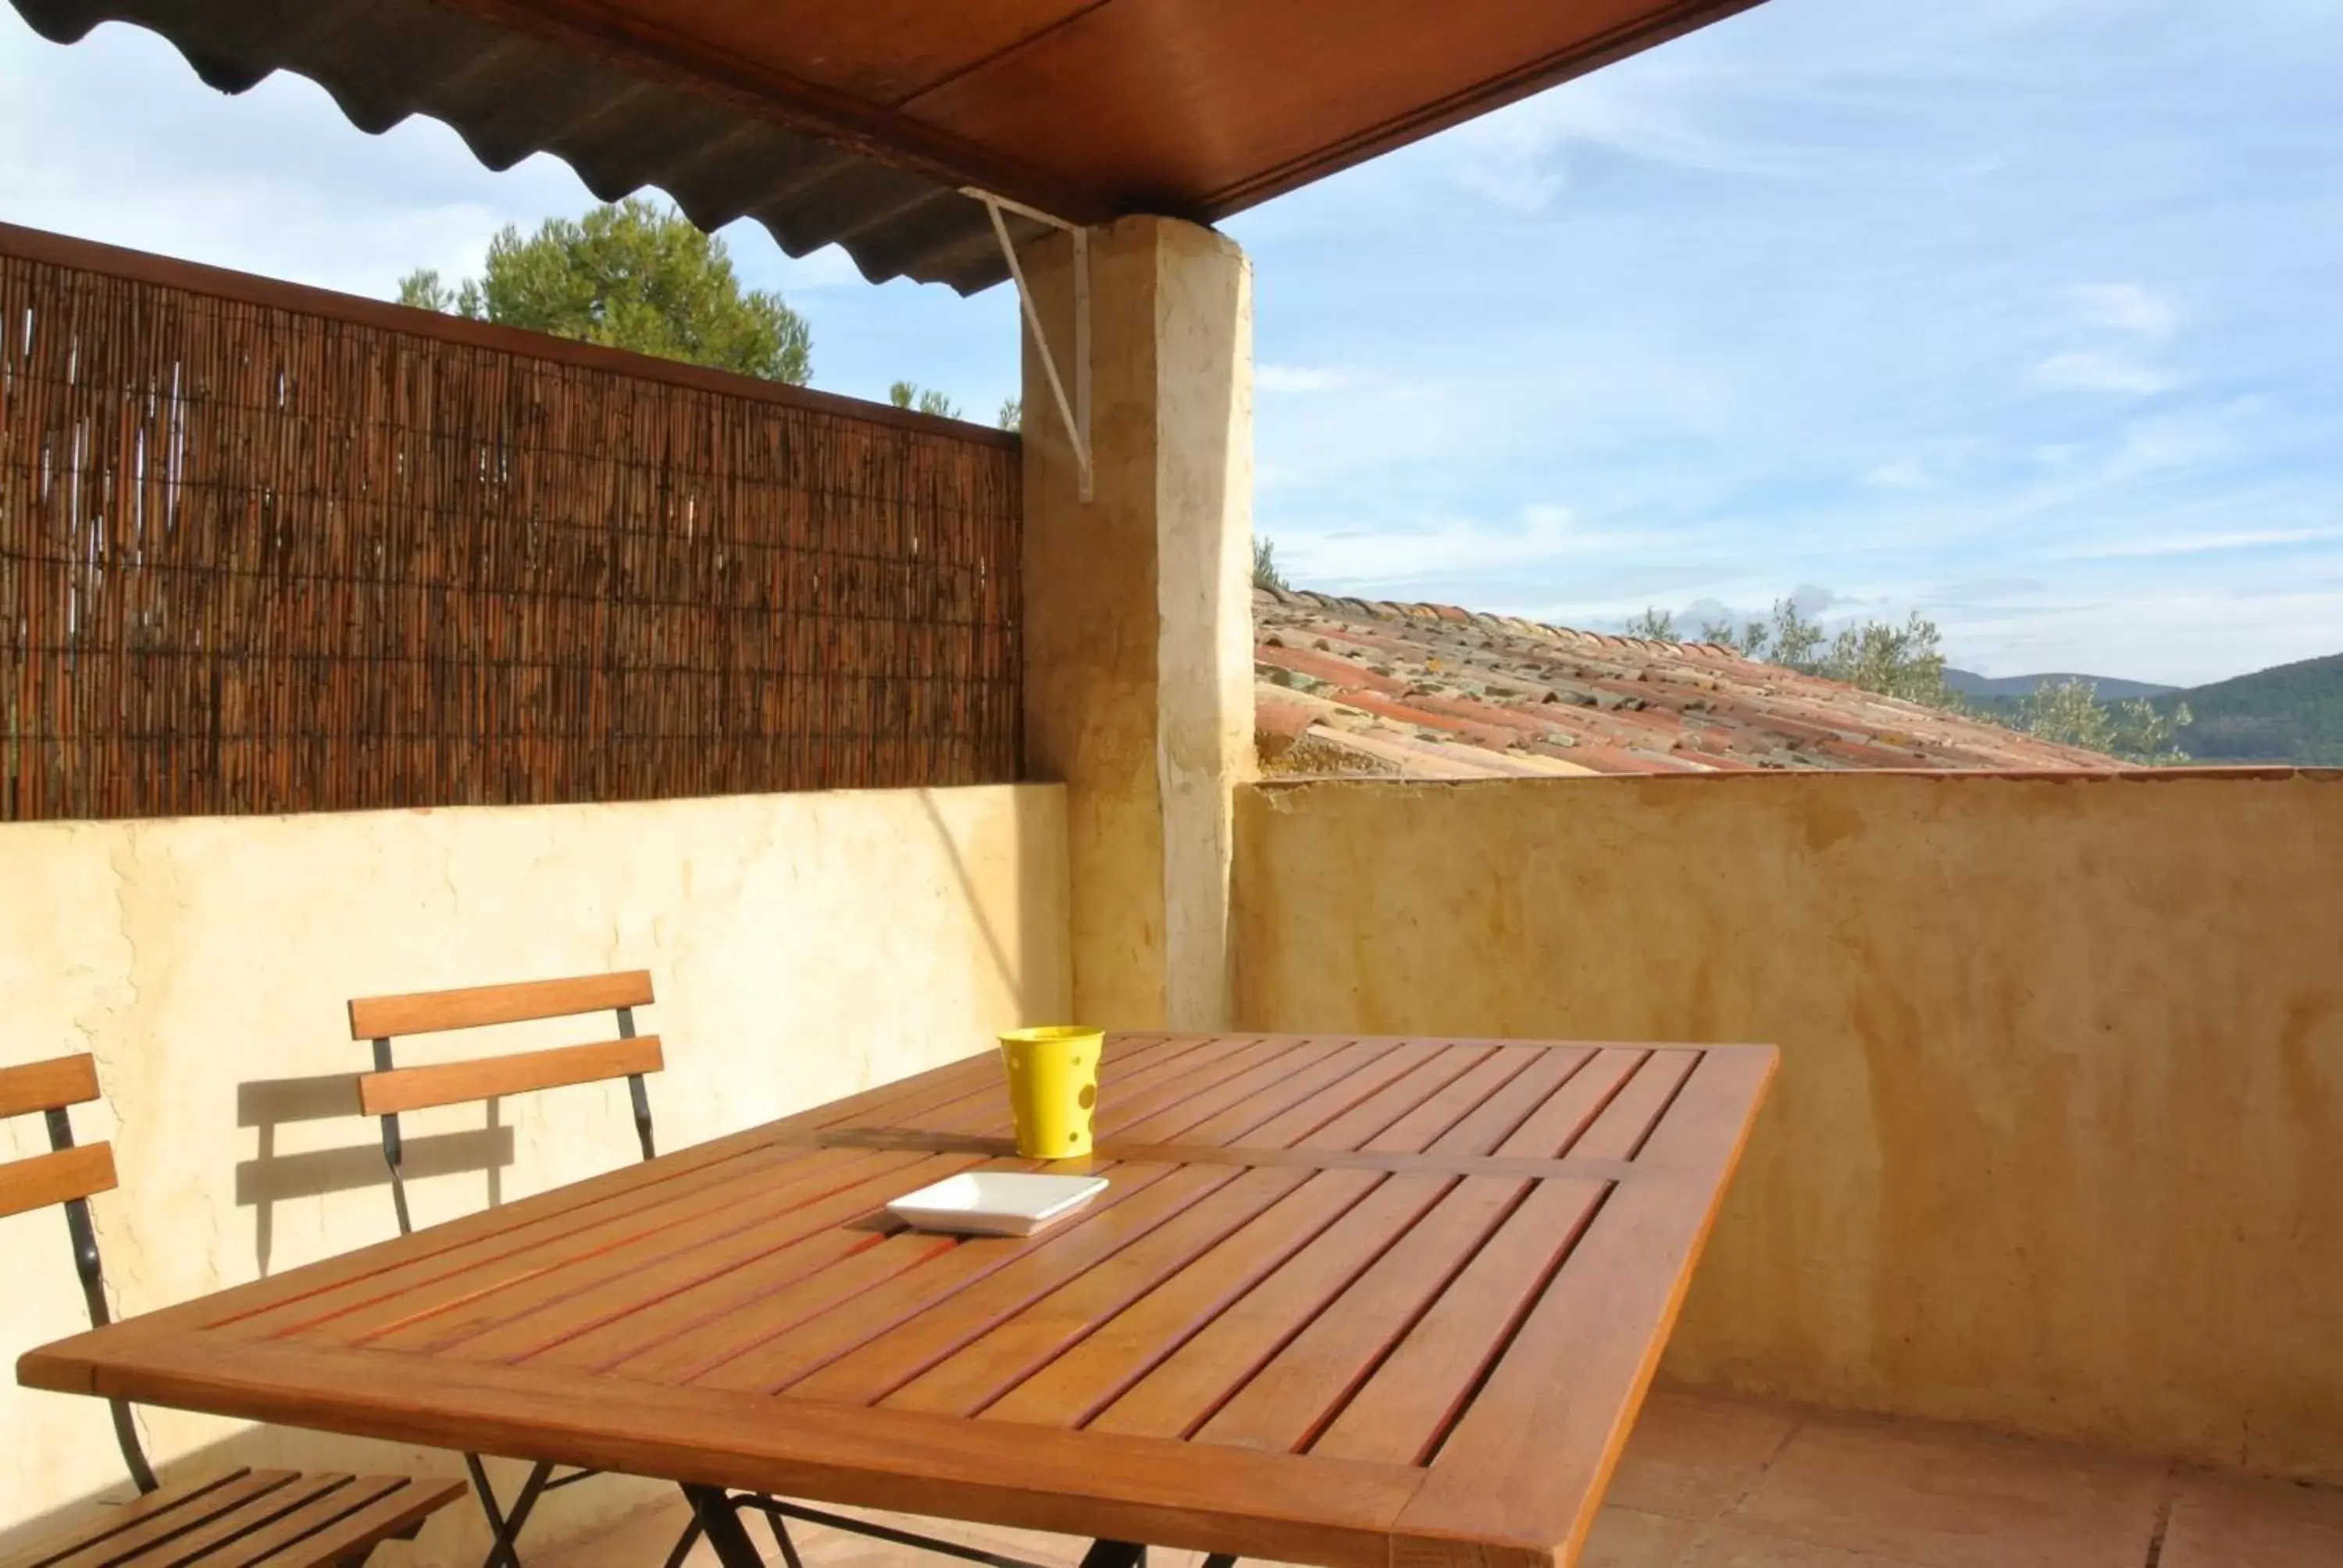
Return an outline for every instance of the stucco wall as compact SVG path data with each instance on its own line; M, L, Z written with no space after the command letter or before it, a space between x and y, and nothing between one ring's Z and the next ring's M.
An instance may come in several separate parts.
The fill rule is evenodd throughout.
M1724 778L1259 787L1239 800L1238 1016L1249 1028L1776 1042L1785 1063L1674 1338L1665 1370L1676 1380L1892 1412L1958 1419L2331 1482L2343 1481L2343 776L2017 779L1815 774Z
M349 1076L368 1056L347 1038L347 997L638 967L650 970L660 1000L638 1022L665 1040L669 1068L649 1087L661 1147L678 1148L981 1050L995 1029L1067 1015L1063 793L1052 785L957 789L747 797L642 804L0 827L0 1064L94 1050L107 1102L74 1112L81 1139L113 1138L123 1185L93 1203L117 1308L134 1313L388 1237L396 1230L373 1123L356 1117ZM588 1174L637 1156L624 1084L583 1087L406 1118L411 1169L440 1171L410 1184L418 1225ZM0 1545L59 1504L121 1481L103 1405L18 1388L8 1379L0 1395ZM0 1220L0 1344L7 1358L84 1325L62 1214L53 1210ZM157 1411L142 1417L154 1452L215 1462L447 1470L457 1460ZM416 1041L403 1061L609 1037L601 1018ZM544 1543L642 1501L641 1483L599 1482L558 1493L528 1540ZM476 1563L488 1539L468 1503L444 1513L406 1560ZM47 1147L36 1117L0 1128L0 1159Z
M1225 1020L1232 783L1252 771L1251 549L1252 282L1249 262L1223 235L1174 219L1133 215L1091 232L1091 498L1080 500L1078 465L1032 333L1024 334L1024 517L1022 553L1026 764L1030 774L1067 786L1075 1006L1085 1020L1112 1028L1217 1028ZM1024 252L1028 280L1060 365L1070 363L1075 324L1071 239L1061 233Z

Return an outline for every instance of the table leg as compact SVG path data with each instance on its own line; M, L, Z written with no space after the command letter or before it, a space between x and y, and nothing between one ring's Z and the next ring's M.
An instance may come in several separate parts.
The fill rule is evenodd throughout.
M682 1489L723 1568L765 1568L762 1560L723 1489L686 1484Z
M532 1470L508 1514L500 1506L480 1456L466 1453L465 1458L484 1512L492 1529L493 1542L482 1568L522 1568L517 1552L517 1538L543 1493L551 1488L550 1478L554 1466L549 1462L538 1462Z
M1146 1545L1102 1539L1095 1542L1082 1560L1081 1568L1146 1568L1147 1550Z
M737 1504L766 1512L775 1528L776 1537L791 1568L803 1568L780 1523L783 1516L796 1517L839 1529L974 1562L990 1568L1039 1568L1035 1564L948 1542L897 1530L870 1521L841 1516L765 1497L743 1495ZM682 1489L695 1510L696 1529L705 1530L724 1568L763 1568L762 1562L739 1518L735 1503L720 1489L685 1485ZM1086 1553L1080 1568L1147 1568L1148 1550L1144 1544L1098 1539ZM1233 1568L1238 1560L1232 1553L1208 1555L1202 1568ZM677 1555L688 1549L689 1535Z

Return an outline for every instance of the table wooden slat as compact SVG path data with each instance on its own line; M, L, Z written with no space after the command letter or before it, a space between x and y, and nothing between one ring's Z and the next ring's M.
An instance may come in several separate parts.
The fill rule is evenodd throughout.
M1684 1050L1659 1050L1653 1053L1582 1135L1565 1146L1564 1153L1589 1159L1632 1159L1700 1059L1699 1053Z
M1602 1049L1581 1070L1572 1076L1497 1146L1497 1154L1551 1159L1571 1146L1650 1057L1650 1051L1639 1048L1614 1048Z
M1709 1051L1703 1058L1643 1153L1655 1162L1652 1178L1621 1184L1604 1206L1449 1436L1403 1518L1404 1526L1436 1535L1462 1527L1484 1543L1526 1554L1558 1551L1568 1563L1582 1545L1664 1344L1661 1335L1619 1332L1621 1323L1672 1322L1728 1176L1745 1141L1756 1101L1774 1069L1774 1053ZM1588 1388L1619 1392L1587 1398Z
M1288 1453L1303 1449L1359 1384L1529 1190L1527 1181L1473 1177L1461 1182L1289 1343L1197 1432L1198 1441Z
M115 1337L95 1392L287 1425L326 1426L363 1436L548 1460L635 1474L1065 1533L1141 1541L1288 1562L1320 1561L1356 1568L1387 1561L1391 1525L1423 1475L1396 1467L1256 1455L798 1400L781 1411L761 1396L608 1381L583 1398L578 1380L501 1366L454 1366L376 1352L197 1338L164 1343L125 1333ZM73 1386L77 1351L95 1332L32 1353L19 1368L36 1387Z
M704 1221L659 1238L656 1245L615 1249L582 1264L556 1270L482 1300L470 1314L452 1314L381 1337L382 1348L427 1347L458 1359L518 1361L624 1315L639 1314L651 1303L713 1279L722 1280L771 1255L797 1251L800 1243L827 1241L847 1248L878 1241L897 1226L883 1217L887 1201L982 1163L966 1156L939 1156L911 1160L823 1195L801 1194L798 1201L784 1202L776 1195L776 1214L748 1207L723 1221Z
M1379 1211L1373 1203L1376 1190L1393 1181L1370 1171L1322 1171L1221 1247L1036 1371L981 1412L986 1418L1061 1426L1078 1426L1195 1334L1218 1322L1259 1283L1336 1226Z
M506 1291L587 1259L644 1257L681 1229L700 1233L725 1223L742 1203L759 1201L785 1209L799 1193L816 1198L862 1177L897 1172L919 1162L917 1154L827 1150L807 1160L781 1160L593 1226L569 1230L518 1251L473 1260L428 1280L371 1281L308 1303L324 1316L274 1331L281 1337L297 1337L313 1344L357 1344L428 1322L429 1332L408 1333L407 1342L421 1348L459 1336L462 1325L497 1309L487 1304Z
M1093 1267L998 1323L944 1360L885 1397L889 1407L963 1416L974 1414L1093 1330L1222 1247L1289 1197L1318 1180L1303 1171L1250 1170L1117 1255L1111 1267Z
M1183 1083L1208 1070L1217 1052L1210 1042L1166 1037L1128 1053L1111 1050L1101 1065L1101 1092L1113 1101L1147 1092L1160 1085ZM1012 1116L1001 1090L1001 1070L997 1055L983 1060L976 1087L905 1121L903 1124L936 1130L1008 1133L1012 1126Z
M1329 1040L1316 1043L1322 1050L1314 1060L1281 1060L1285 1070L1267 1085L1205 1118L1169 1131L1168 1137L1178 1145L1259 1145L1263 1124L1321 1097L1366 1070L1396 1047L1393 1041L1348 1042ZM1143 1135L1123 1126L1112 1137L1128 1142L1145 1135L1165 1136L1163 1131L1151 1128Z
M1439 1051L1438 1042L1417 1040L1347 1042L1342 1049L1357 1061L1354 1070L1267 1118L1255 1120L1241 1132L1221 1141L1233 1147L1292 1147L1432 1059ZM1210 1141L1183 1133L1180 1141L1202 1142Z
M1453 1131L1534 1064L1547 1060L1547 1053L1521 1050L1495 1049L1437 1091L1355 1147L1363 1152L1413 1153L1424 1151Z
M548 1240L583 1234L603 1224L622 1224L635 1212L747 1173L770 1171L800 1153L761 1131L674 1154L653 1165L615 1171L429 1229L394 1242L346 1254L149 1316L174 1326L193 1322L214 1332L260 1338L327 1316L337 1293L358 1288L377 1295L392 1292Z
M1343 1049L1340 1040L1311 1040L1284 1050L1274 1041L1264 1041L1226 1058L1216 1075L1173 1086L1177 1091L1121 1108L1101 1101L1097 1131L1101 1136L1172 1142L1203 1121L1236 1107L1250 1111L1258 1099L1281 1094L1294 1074Z
M997 1053L990 1050L780 1121L31 1352L19 1372L33 1385L782 1495L1340 1568L1523 1568L1569 1562L1584 1538L1771 1073L1771 1048L1381 1038L1152 1034L1111 1039L1101 1070L1098 1153L1051 1169L1101 1172L1110 1186L1089 1208L1032 1238L955 1238L904 1231L886 1201L958 1170L1018 1170ZM251 1477L226 1483L200 1515L239 1541L359 1500L357 1493L262 1499Z
M1311 1449L1312 1453L1413 1465L1423 1463L1470 1400L1611 1189L1607 1182L1557 1180L1539 1182L1374 1372Z
M1140 1196L1106 1212L1073 1220L1056 1237L972 1285L917 1302L914 1313L890 1331L788 1386L798 1396L849 1404L875 1404L902 1384L1061 1286L1115 1259L1160 1230L1202 1211L1176 1234L1236 1223L1302 1179L1299 1171L1248 1171L1231 1167L1189 1167L1175 1171Z
M1037 1379L1019 1392L1032 1395L1022 1412L1006 1408L991 1412L1005 1417L1021 1413L1054 1425L1087 1423L1098 1431L1161 1438L1184 1438L1212 1416L1231 1393L1248 1383L1276 1352L1315 1318L1455 1184L1452 1178L1393 1175L1344 1217L1160 1361L1125 1392L1106 1375L1087 1388L1074 1367ZM1093 1418L1088 1412L1103 1400L1111 1400Z
M1523 1052L1532 1059L1526 1068L1430 1145L1431 1153L1484 1155L1493 1152L1570 1079L1594 1059L1594 1052L1586 1050L1553 1048Z
M771 1393L860 1354L864 1360L836 1376L841 1386L860 1379L885 1386L890 1368L886 1352L869 1349L882 1341L920 1356L907 1376L956 1346L951 1322L926 1321L930 1311L950 1302L952 1313L1005 1312L1053 1284L1107 1257L1239 1173L1131 1164L1116 1167L1109 1191L1079 1215L1033 1241L980 1238L960 1241L948 1253L692 1378L697 1386ZM843 1399L836 1402L867 1403L876 1393Z
M1323 1125L1293 1141L1296 1148L1355 1151L1444 1092L1453 1083L1493 1053L1493 1048L1476 1045L1438 1047L1430 1058Z

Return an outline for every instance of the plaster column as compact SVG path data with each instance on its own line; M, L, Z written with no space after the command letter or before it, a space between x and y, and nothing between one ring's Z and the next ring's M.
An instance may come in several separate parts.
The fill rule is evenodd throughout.
M1091 233L1093 498L1080 501L1075 457L1031 333L1023 335L1024 487L1023 591L1027 776L1067 785L1073 998L1077 1020L1121 1029L1221 1027L1227 1018L1232 789L1253 765L1251 598L1252 403L1251 271L1242 250L1218 233L1178 220L1133 216ZM1075 343L1071 238L1061 234L1020 254L1071 398Z

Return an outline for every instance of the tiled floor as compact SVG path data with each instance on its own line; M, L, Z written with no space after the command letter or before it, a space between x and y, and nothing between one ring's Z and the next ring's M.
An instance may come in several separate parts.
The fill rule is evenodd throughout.
M2343 1568L2343 1493L2208 1473L1956 1428L1834 1415L1771 1405L1660 1392L1650 1399L1582 1560L1583 1568ZM661 1561L685 1517L680 1501L642 1513L594 1541L531 1557L531 1568L638 1568ZM946 1563L885 1543L802 1525L792 1530L809 1568L875 1568ZM1045 1563L1076 1563L1086 1542L995 1530L897 1520L899 1523ZM1199 1568L1196 1553L1156 1551L1151 1568ZM717 1568L704 1543L689 1568Z

